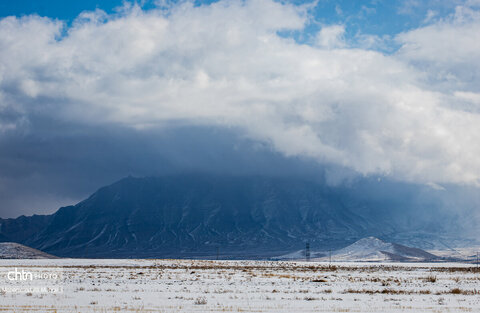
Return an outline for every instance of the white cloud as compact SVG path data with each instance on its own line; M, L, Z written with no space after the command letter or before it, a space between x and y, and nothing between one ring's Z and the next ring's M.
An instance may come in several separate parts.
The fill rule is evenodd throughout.
M454 96L460 99L466 100L469 103L474 105L478 105L478 109L480 109L480 93L468 92L458 91L454 93Z
M355 43L358 48L365 49L370 49L380 51L391 51L389 52L396 50L391 45L393 39L389 35L385 35L381 36L369 34L357 33L355 36Z
M430 83L438 83L441 90L449 89L454 90L458 89L469 90L478 88L480 65L480 17L480 13L468 7L456 7L455 14L428 26L400 34L396 39L403 45L397 56L414 65L420 70L424 71Z
M316 40L316 45L323 48L329 48L327 49L345 47L345 41L344 37L345 31L345 25L333 25L331 26L326 26L321 28L317 35Z
M46 114L61 120L97 124L111 123L140 129L174 120L195 124L241 127L252 138L271 143L274 148L287 155L301 155L346 166L364 174L382 174L405 180L429 183L478 183L480 176L480 116L472 110L459 109L460 104L477 99L478 88L480 27L474 9L459 8L455 17L400 35L397 39L403 46L397 54L385 55L379 52L348 48L342 38L344 27L336 25L322 28L318 36L320 48L303 45L277 35L280 30L301 30L307 21L304 8L265 0L223 1L195 8L192 3L182 3L166 9L144 12L134 5L111 17L100 11L82 15L69 30L59 22L33 16L18 18L9 17L0 21L0 90L3 102L0 113L9 110L28 118L29 114Z
M480 7L480 0L467 0L465 4L465 6L474 7Z
M425 22L425 24L430 22L434 20L434 18L439 14L435 11L433 10L428 10L425 17L423 21L424 24Z

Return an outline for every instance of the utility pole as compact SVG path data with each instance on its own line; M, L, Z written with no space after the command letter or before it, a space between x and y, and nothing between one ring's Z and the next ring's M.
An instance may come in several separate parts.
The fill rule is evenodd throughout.
M310 245L308 241L306 244L305 254L306 260L308 263L310 260Z
M479 253L477 250L476 259L476 261L477 273L479 269Z
M217 247L216 250L216 260L219 260L219 247Z
M331 266L331 254L332 250L330 248L329 250L329 269Z

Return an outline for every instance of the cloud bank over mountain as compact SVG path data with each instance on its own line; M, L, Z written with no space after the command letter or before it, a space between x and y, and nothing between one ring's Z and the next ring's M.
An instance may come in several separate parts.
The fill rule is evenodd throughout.
M5 148L16 138L27 145L25 138L36 138L34 144L62 136L64 130L80 141L94 129L127 129L140 133L175 124L240 130L242 136L269 146L286 157L296 156L347 168L364 175L384 175L395 179L418 183L479 185L480 179L480 40L480 13L478 3L472 0L458 5L453 14L440 18L431 15L423 26L394 36L393 41L400 47L390 54L344 39L344 25L323 25L312 45L301 43L288 34L302 32L311 20L309 12L312 5L296 5L265 0L225 1L197 6L190 2L172 3L164 2L156 9L145 11L135 5L127 4L115 14L108 14L100 10L82 13L70 26L58 20L33 15L2 18L0 24L0 146ZM7 158L8 152L2 149L2 172L19 157ZM37 127L43 123L53 123L58 129L47 131Z

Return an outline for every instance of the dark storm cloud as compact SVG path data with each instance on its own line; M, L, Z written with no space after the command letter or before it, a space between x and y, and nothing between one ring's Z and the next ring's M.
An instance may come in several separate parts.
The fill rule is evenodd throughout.
M53 212L61 205L73 204L87 196L98 188L128 175L145 176L194 171L215 173L249 175L294 175L323 177L323 169L315 162L299 158L286 158L273 150L270 146L252 141L243 136L238 130L214 127L197 127L177 125L161 128L151 128L147 130L138 130L110 125L104 127L67 124L44 117L29 116L28 130L15 129L4 133L0 140L0 217L10 217L26 214Z

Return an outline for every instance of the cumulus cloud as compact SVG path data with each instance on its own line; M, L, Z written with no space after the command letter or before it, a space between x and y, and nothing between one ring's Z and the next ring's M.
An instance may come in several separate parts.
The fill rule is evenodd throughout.
M479 28L477 13L473 7L458 7L455 15L427 26L398 35L397 40L403 47L395 54L384 54L377 51L349 48L342 39L344 29L340 26L324 27L317 36L319 45L309 46L279 35L281 31L302 30L309 18L304 7L264 0L222 1L208 5L196 6L189 2L164 5L158 10L143 11L134 4L110 16L101 11L84 13L69 27L57 21L36 16L8 17L0 20L0 132L8 132L13 128L30 130L28 120L31 115L44 115L57 120L92 125L113 125L141 130L178 121L192 125L210 125L242 129L250 138L267 143L286 156L305 156L321 162L342 165L363 174L381 174L408 181L427 183L459 183L478 184L480 176L480 116L477 111L461 109L478 104Z
M318 33L316 39L316 43L319 47L328 48L340 48L346 46L344 37L345 31L345 25L333 25L331 26L322 27Z
M398 53L399 57L424 72L431 88L437 83L440 90L448 89L452 91L457 90L478 90L480 60L480 12L468 6L458 6L454 14L427 26L398 35L397 40L402 46Z

